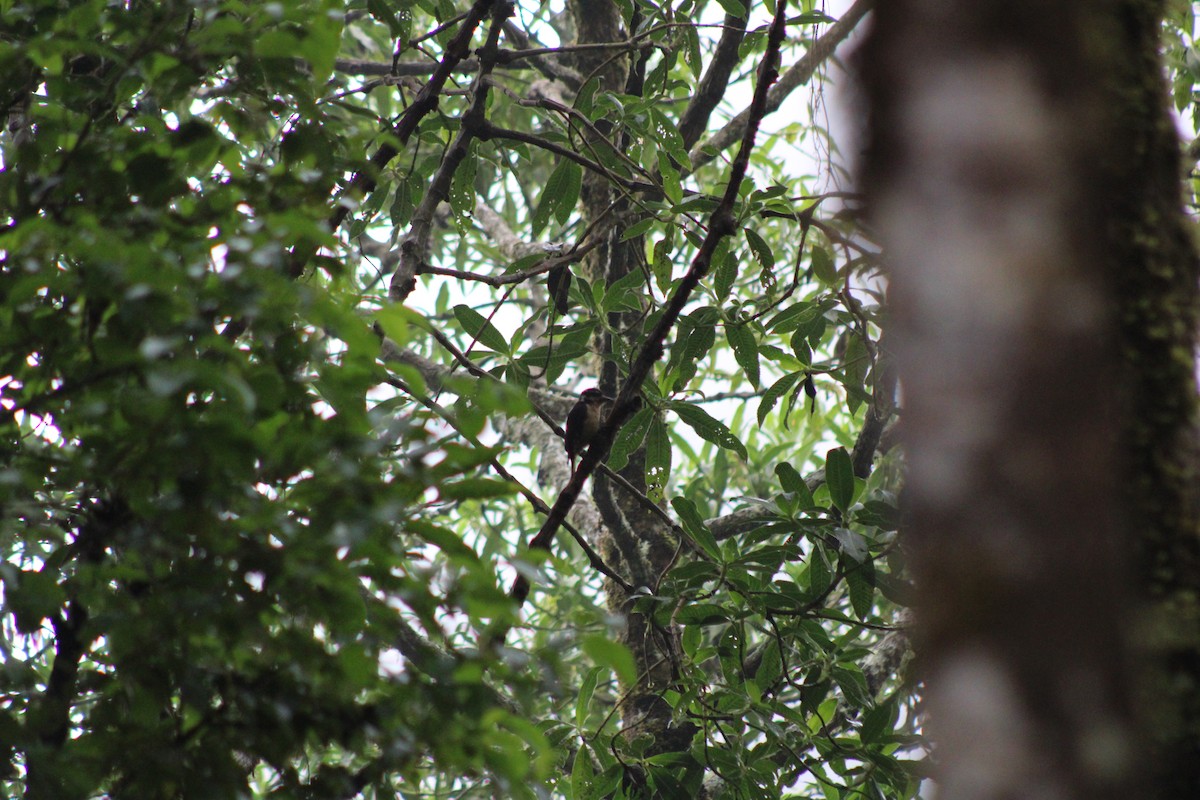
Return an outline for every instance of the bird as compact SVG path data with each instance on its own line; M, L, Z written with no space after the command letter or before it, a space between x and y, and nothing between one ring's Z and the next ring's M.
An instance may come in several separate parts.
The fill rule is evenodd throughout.
M607 408L614 400L605 395L598 389L593 387L584 390L566 418L564 442L566 452L571 464L571 471L575 471L577 456L592 442L604 419Z

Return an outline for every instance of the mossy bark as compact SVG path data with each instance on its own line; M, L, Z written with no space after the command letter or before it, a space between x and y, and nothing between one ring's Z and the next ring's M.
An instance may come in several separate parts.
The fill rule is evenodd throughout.
M1127 459L1126 486L1137 556L1137 584L1147 609L1139 640L1150 668L1143 685L1149 745L1154 749L1161 797L1195 796L1200 790L1200 477L1200 455L1197 445L1196 335L1200 305L1200 265L1182 204L1180 147L1162 75L1159 50L1164 4L1157 0L1123 0L1110 39L1112 116L1121 148L1102 169L1109 180L1110 226L1105 235L1111 252L1123 371L1114 382L1125 401L1123 417Z
M1195 796L1200 789L1200 529L1195 350L1200 269L1181 200L1179 150L1159 61L1162 0L1014 0L986 3L897 0L877 8L875 32L862 60L872 128L865 183L889 256L909 462L909 541L920 590L920 653L929 682L931 729L942 734L943 796L1002 797L1040 789L1060 797L1127 797L1154 767L1156 797ZM1135 673L1125 668L1133 657L1149 668ZM988 733L995 742L972 749Z

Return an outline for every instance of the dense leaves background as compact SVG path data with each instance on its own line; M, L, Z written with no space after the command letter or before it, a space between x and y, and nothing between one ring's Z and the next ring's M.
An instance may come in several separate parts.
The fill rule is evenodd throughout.
M896 538L899 460L889 440L896 382L881 331L876 249L857 226L853 197L831 192L841 167L794 156L794 146L837 152L819 122L821 95L797 91L867 11L860 1L836 24L811 0L791 6L768 114L732 196L733 235L720 241L614 445L607 473L594 475L571 520L590 557L560 532L552 557L525 547L570 473L552 428L586 384L615 391L707 238L746 124L735 119L770 60L767 9L732 2L545 4L284 0L272 2L8 2L0 47L7 124L0 177L0 404L7 420L0 488L4 642L0 672L0 743L5 794L31 797L674 796L915 796L925 767L901 628L908 587ZM1171 49L1180 104L1191 101L1190 16L1180 16ZM517 572L536 587L523 609L507 593ZM629 585L603 579L596 557Z

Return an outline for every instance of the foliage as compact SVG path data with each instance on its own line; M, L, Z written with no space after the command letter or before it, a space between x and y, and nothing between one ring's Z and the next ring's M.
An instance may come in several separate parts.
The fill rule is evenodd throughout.
M405 2L9 2L0 49L9 122L0 177L0 377L6 419L0 522L5 634L0 728L5 794L34 797L669 796L913 796L921 773L911 688L879 653L906 589L895 538L898 464L880 443L894 389L880 335L873 248L793 166L792 145L826 136L810 122L766 122L737 195L735 234L716 247L711 270L685 308L608 461L676 520L661 567L626 598L572 546L547 559L524 548L540 520L529 494L550 500L567 477L557 438L518 430L541 410L560 421L578 387L624 374L701 246L728 174L728 159L680 133L722 35L741 3L617 3L627 41L597 61L552 47L571 33L565 13L529 2L504 29L504 5ZM784 71L831 25L811 1L791 8ZM731 69L748 88L767 48L767 19L755 8ZM566 266L571 274L564 307L547 302L544 274ZM631 637L633 621L673 644L649 661ZM645 697L682 738L631 723ZM506 594L515 566L539 588L522 610ZM447 79L433 108L419 92L441 62ZM595 256L636 253L635 267L615 276ZM416 292L393 279L415 252ZM603 89L612 65L638 80ZM473 34L471 54L452 49L463 28ZM595 213L604 191L613 213Z

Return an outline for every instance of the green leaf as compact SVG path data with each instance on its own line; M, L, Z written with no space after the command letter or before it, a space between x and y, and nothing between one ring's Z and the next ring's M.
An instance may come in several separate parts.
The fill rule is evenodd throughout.
M860 533L844 527L840 527L833 530L834 538L838 541L840 551L856 562L861 563L866 562L869 554L868 543L865 537Z
M827 591L832 583L833 573L824 547L816 544L811 551L809 556L807 574L809 595L814 598L819 597Z
M681 32L683 39L683 49L684 60L695 78L700 78L704 64L701 52L699 36L695 26L691 25L683 25Z
M719 546L712 534L701 518L694 504L686 498L677 496L671 499L671 504L680 519L681 525L697 545L708 555L715 560L722 560Z
M531 222L531 231L533 236L539 236L553 214L560 224L565 224L578 201L582 183L582 168L574 162L563 158L558 164L548 179Z
M651 267L658 289L665 293L670 285L673 263L671 259L671 251L673 247L673 237L669 231L667 236L655 242L653 248L653 261Z
M575 706L575 724L580 730L584 729L589 713L591 700L595 690L601 670L599 667L593 667L587 671L580 685Z
M832 285L838 282L838 273L831 256L824 248L818 247L814 247L810 256L812 269L817 278L823 283L827 285Z
M846 390L847 402L847 407L850 413L854 414L862 403L869 401L869 396L864 387L864 382L870 363L867 349L861 335L850 335L847 339L846 347L842 359L844 367L838 376L841 383Z
M765 326L766 330L778 333L784 333L796 329L807 322L823 314L824 310L817 304L805 302L799 302L788 307L771 318Z
M760 692L765 694L773 689L783 673L783 664L778 639L772 638L765 647L760 660L760 666L753 679Z
M518 491L516 485L508 481L480 477L476 478L467 478L440 485L439 492L442 498L448 500L483 499L506 496L514 494Z
M405 522L404 529L419 536L426 541L436 546L446 555L456 559L471 562L478 562L479 558L475 551L466 545L457 533L444 527L432 523L425 520L416 519Z
M683 422L693 429L701 437L725 449L731 450L738 454L744 461L749 459L745 446L732 432L729 428L695 405L679 402L673 402L669 406Z
M827 452L826 463L826 480L833 504L844 514L848 511L854 500L855 486L852 463L849 455L845 448L836 448Z
M678 129L673 121L657 107L652 105L650 109L652 119L655 126L655 139L660 147L659 167L664 160L661 156L663 148L676 165L690 165L689 155Z
M860 619L867 619L873 610L875 589L875 576L873 560L861 558L857 564L847 564L846 577L852 609Z
M900 522L899 510L893 504L876 499L866 501L855 513L854 521L861 525L870 525L885 531L897 530Z
M677 205L683 200L683 191L679 169L672 163L671 158L660 149L658 159L658 167L661 175L663 191L672 204Z
M871 696L864 676L857 666L843 662L833 666L832 675L834 679L848 703L855 708L868 708L874 705L874 700Z
M715 323L706 321L708 315L702 314L703 309L689 316L690 329L681 346L678 339L673 349L672 360L676 360L674 350L678 349L680 353L677 366L677 376L672 387L672 391L682 391L695 376L698 368L698 362L705 357L716 341ZM683 326L679 330L683 336Z
M752 385L757 389L760 382L760 361L757 341L750 324L732 324L726 323L725 327L727 338L734 352L735 359Z
M736 252L731 251L727 239L723 239L718 245L713 257L713 290L717 298L722 301L726 301L729 297L739 273L739 260Z
M767 416L777 403L796 383L805 374L801 372L794 372L783 376L768 388L760 401L757 413L757 420L760 427L764 424Z
M520 356L520 363L535 371L545 370L549 381L558 376L566 366L587 354L591 349L590 330L595 326L587 326L587 330L575 330L563 336L551 345L537 345Z
M640 311L645 297L644 285L645 277L641 270L634 269L629 272L605 288L601 304L601 310L606 313L619 310L627 310Z
M459 220L467 220L473 215L476 203L476 191L475 184L477 163L478 159L475 153L475 147L471 145L466 156L456 169L452 178L448 199L451 210Z
M887 730L895 724L897 717L897 704L890 700L878 704L873 708L868 709L862 716L862 724L860 728L860 737L864 744L880 744Z
M454 315L467 334L471 336L485 346L497 352L508 354L510 353L508 342L498 330L484 317L476 311L468 306L460 304L453 307Z
M594 770L591 759L591 753L587 747L581 747L576 750L571 775L571 794L572 800L589 800L594 796L591 790L594 780Z
M583 637L581 641L582 650L597 664L611 668L616 674L623 685L630 685L634 683L637 677L637 669L633 657L628 648L621 644L602 634L592 634Z
M676 619L680 625L709 625L726 623L730 618L727 610L721 606L707 603L697 603L686 605L679 609Z
M790 463L782 462L775 465L775 472L785 492L794 495L801 510L811 509L816 505L811 493L804 479Z
M653 408L642 408L628 421L619 430L610 451L607 463L610 469L621 470L628 462L629 456L639 448L645 438L654 416Z
M560 163L555 172L562 170L562 186L560 199L555 203L555 217L560 225L566 225L574 211L580 195L582 186L582 167L574 162L568 160Z
M666 486L670 476L673 450L665 423L660 415L655 415L650 425L646 441L646 455L645 459L647 488L647 495L656 502L661 502L664 496Z
M658 220L653 217L647 217L636 222L629 226L622 232L621 241L626 241L645 234Z
M309 17L304 28L305 32L298 54L307 59L313 68L312 75L318 85L325 84L333 70L342 32L343 14L316 14Z
M384 0L367 0L367 7L371 15L388 26L390 36L394 39L404 42L411 38L412 14L407 8L398 12L392 9L392 5Z
M414 316L414 312L399 304L389 304L379 309L375 315L376 321L387 337L399 346L403 346L409 341L410 325L417 320Z
M770 247L762 237L755 231L746 226L743 230L748 243L752 252L762 268L769 271L773 269L776 263L774 254Z

